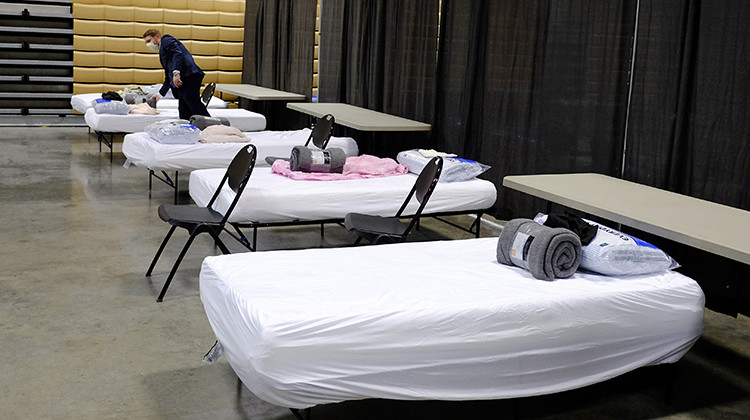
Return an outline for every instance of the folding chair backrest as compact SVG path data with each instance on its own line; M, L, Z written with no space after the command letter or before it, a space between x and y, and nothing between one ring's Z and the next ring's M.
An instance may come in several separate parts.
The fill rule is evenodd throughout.
M421 214L437 184L442 170L443 159L438 156L431 159L422 170L415 183L395 217L400 217L408 205L411 199L415 195L420 205L415 213L409 228L414 224Z
M235 197L224 215L223 222L226 222L237 203L248 182L254 168L257 155L257 148L252 144L248 144L241 149L235 156L228 167L222 180L218 186L207 206L211 207L221 192L225 183L235 192Z
M210 82L204 89L202 94L201 97L202 102L207 106L213 97L215 90L216 86L216 82Z
M307 147L312 140L313 145L314 145L320 149L325 149L331 137L335 120L334 116L330 114L327 114L322 117L318 118L305 145Z

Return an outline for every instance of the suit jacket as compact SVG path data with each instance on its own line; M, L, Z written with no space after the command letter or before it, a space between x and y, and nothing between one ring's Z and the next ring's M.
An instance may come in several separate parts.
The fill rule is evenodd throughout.
M172 74L174 70L179 70L182 79L194 74L206 75L196 64L191 54L178 39L170 35L163 35L161 39L159 50L159 56L161 64L165 72L165 80L159 93L162 97L166 95L167 91L173 86L172 81L173 77Z

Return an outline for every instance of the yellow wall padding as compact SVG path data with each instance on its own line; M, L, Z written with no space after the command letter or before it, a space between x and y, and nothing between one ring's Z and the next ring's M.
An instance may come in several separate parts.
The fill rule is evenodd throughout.
M131 22L119 22L109 21L104 24L104 36L123 37L134 37L134 24Z
M190 9L190 5L189 5L187 0L158 0L158 6L163 8L174 9Z
M234 56L243 57L243 42L225 42L223 41L218 43L219 48L218 55L227 56Z
M218 56L201 56L193 55L197 65L205 72L207 70L220 70L221 68L219 65L220 61Z
M197 41L192 41L192 48L188 50L190 50L193 55L220 55L220 43L216 41L199 41L195 40Z
M126 53L104 52L104 67L115 68L127 68L132 69L134 65L133 53Z
M192 33L193 26L189 25L182 25L166 24L166 23L162 26L164 27L163 34L168 34L173 36L179 39L193 39L195 38Z
M126 69L122 69L104 68L103 78L100 82L119 83L130 83L133 79L133 68Z
M161 23L165 22L164 15L164 10L159 8L139 7L132 8L133 12L133 16L132 21L154 23Z
M135 8L131 7L125 7L115 6L103 5L104 11L104 19L112 21L119 21L132 22L136 20L134 12Z
M241 83L241 76L242 76L241 72L237 72L219 71L219 75L217 83L233 83L231 84Z
M242 57L226 57L220 56L218 62L218 66L217 68L223 71L242 71Z
M107 21L101 20L90 20L74 19L74 34L81 35L104 35L104 26Z
M136 38L105 37L104 38L104 52L130 52L134 51L139 44L143 44L142 39Z
M245 10L245 1L229 0L214 0L214 10L222 12L232 12L243 13Z
M192 12L188 9L184 10L174 9L164 9L164 21L169 23L178 24L188 25L193 24L192 17Z
M160 83L164 81L164 72L161 70L154 70L134 69L133 72L132 82L138 84L151 84Z
M219 26L238 27L244 27L244 18L245 18L243 13L220 13L219 16Z
M219 72L218 70L214 70L212 71L204 71L205 75L203 80L204 84L212 82L219 83Z
M104 36L88 36L74 35L74 51L91 51L100 52L104 51Z
M104 9L102 5L75 3L73 6L73 11L74 17L78 19L99 20L105 20Z
M73 61L75 67L102 67L104 64L104 52L82 51L74 51L74 57Z
M99 83L103 81L104 77L104 68L94 68L78 67L74 67L74 79L76 82L87 83Z
M244 41L244 28L223 27L223 25L220 29L220 35L219 40L224 41Z
M162 69L157 53L141 54L143 53L133 53L133 67L137 69Z
M74 83L73 88L73 94L94 93L102 93L106 92L103 84L85 83Z
M141 38L146 31L150 29L156 29L163 33L163 23L137 22L133 22L134 34L133 36Z
M220 17L220 13L212 11L192 10L192 22L194 25L215 26L219 25Z
M192 33L192 40L204 40L209 41L220 40L220 32L218 26L194 26Z

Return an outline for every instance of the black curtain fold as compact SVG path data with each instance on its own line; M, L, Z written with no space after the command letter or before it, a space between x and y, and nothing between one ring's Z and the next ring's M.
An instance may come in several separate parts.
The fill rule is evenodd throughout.
M414 119L425 122L431 122L433 116L435 84L434 79L437 56L437 24L439 8L439 0L371 0L363 1L341 0L321 0L321 10L319 84L319 102L341 102Z
M627 179L740 208L750 210L750 124L750 99L747 94L750 84L747 70L750 66L749 42L750 38L750 3L744 1L702 2L698 0L644 1L640 18L643 30L639 31L631 123L627 141L625 175Z
M435 121L433 132L439 148L481 161L494 167L484 175L498 186L498 198L494 215L504 219L520 215L531 216L540 209L539 201L502 188L502 177L512 174L550 173L591 171L615 175L619 171L627 101L627 77L635 7L627 2L567 1L543 1L525 2L523 7L512 1L467 1L443 0Z
M316 0L247 0L246 5L243 71L242 82L287 91L303 94L310 98L312 93L312 74L313 68L315 25L317 5Z

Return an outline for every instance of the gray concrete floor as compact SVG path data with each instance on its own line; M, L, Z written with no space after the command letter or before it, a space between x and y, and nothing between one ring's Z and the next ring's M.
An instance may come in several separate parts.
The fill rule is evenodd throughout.
M266 403L241 386L225 359L208 365L201 358L215 341L198 294L198 272L203 256L218 253L207 238L197 240L181 267L163 303L154 302L179 246L169 248L151 280L143 275L167 227L156 214L158 204L171 201L172 193L165 185L155 185L152 199L148 198L146 169L134 167L124 168L118 141L113 165L85 127L0 127L0 213L3 217L0 238L0 353L3 359L0 381L0 418L7 419L292 419L289 410ZM420 402L369 400L315 407L313 419L452 418L731 419L750 419L750 321L745 316L736 319L706 311L706 333L677 366L677 380L671 405L665 401L664 370L647 368L586 389L548 396L506 401L449 402L426 401ZM261 249L349 245L352 241L341 227L330 226L322 240L316 227L265 229L260 233ZM467 237L463 232L428 220L414 240ZM233 251L243 251L237 244L231 244Z

